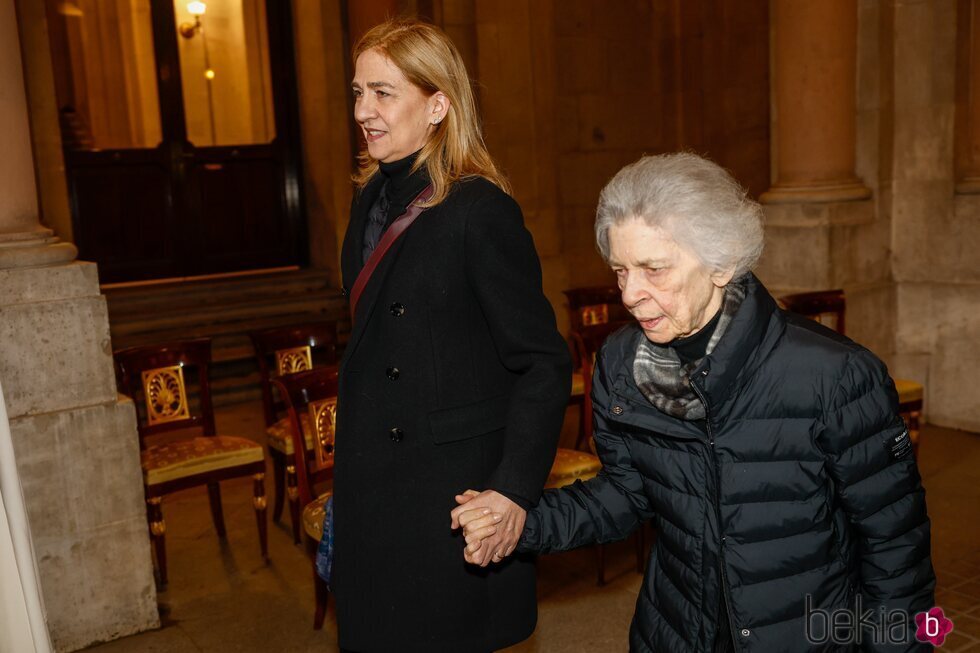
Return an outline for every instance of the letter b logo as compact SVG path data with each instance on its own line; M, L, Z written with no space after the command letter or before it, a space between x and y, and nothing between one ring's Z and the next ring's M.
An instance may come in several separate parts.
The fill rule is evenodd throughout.
M953 622L945 616L942 608L937 606L932 608L928 611L916 614L914 618L916 627L915 637L917 641L925 643L930 643L934 646L938 647L942 646L946 637L953 629Z

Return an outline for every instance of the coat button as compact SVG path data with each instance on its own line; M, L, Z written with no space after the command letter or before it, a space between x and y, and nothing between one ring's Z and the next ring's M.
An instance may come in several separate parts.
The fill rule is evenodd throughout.
M390 430L390 437L392 441L396 443L400 442L403 438L404 432L399 427L395 427Z
M624 410L622 406L616 405L612 407L611 412L616 415L620 415L623 414Z
M742 629L741 631L741 635L744 637L749 637L750 635L751 634L749 629Z
M390 314L396 317L400 317L404 315L405 311L405 306L399 302L394 302L389 307Z
M390 367L386 369L386 374L389 379L393 381L397 380L400 375L400 371L395 367Z

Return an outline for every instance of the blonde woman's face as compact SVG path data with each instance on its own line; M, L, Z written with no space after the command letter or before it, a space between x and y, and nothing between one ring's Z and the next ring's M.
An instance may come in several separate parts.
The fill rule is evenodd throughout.
M399 160L421 149L434 133L436 123L443 118L448 107L448 100L441 92L427 96L416 86L407 80L401 70L385 56L376 50L368 50L360 55L355 62L355 75L352 84L354 99L354 118L361 128L371 157L382 162L391 162Z

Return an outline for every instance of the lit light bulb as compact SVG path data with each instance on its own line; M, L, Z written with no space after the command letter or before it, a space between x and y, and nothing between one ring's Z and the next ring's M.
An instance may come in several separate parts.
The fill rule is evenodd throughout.
M205 79L212 80L215 78L215 73L213 69L208 68L204 72Z
M206 3L202 1L194 1L192 2L188 2L187 7L187 11L191 14L196 16L200 16L205 14L206 10Z

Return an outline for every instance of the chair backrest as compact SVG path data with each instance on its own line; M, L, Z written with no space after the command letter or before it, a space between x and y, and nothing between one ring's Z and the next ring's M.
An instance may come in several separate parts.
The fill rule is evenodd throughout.
M272 382L283 397L290 423L296 462L297 479L301 505L308 505L315 497L314 482L332 473L333 466L338 386L338 368L333 365L273 378ZM303 433L302 415L308 416L313 442L312 455L308 454Z
M274 377L312 369L315 361L327 365L337 364L337 326L335 321L322 321L254 331L249 334L255 351L260 373L260 385L266 426L270 426L278 420L280 411L286 409L282 399L274 396L270 379Z
M584 427L581 440L575 444L580 449L583 443L591 443L593 434L592 404L591 395L593 376L597 353L607 338L613 333L631 322L627 321L615 321L584 327L573 333L573 344L582 363L582 371L584 383L584 400L583 411L585 411Z
M134 347L114 352L117 379L123 393L131 397L137 406L138 426L141 448L145 447L144 438L156 434L193 427L201 428L205 436L215 436L215 424L209 384L209 368L211 360L211 338L200 338L157 345ZM196 383L199 399L196 414L190 403L189 371L196 370Z
M840 289L799 293L787 295L780 298L787 310L815 320L841 334L845 334L845 319L846 305L844 291Z
M629 319L629 315L621 303L621 291L616 285L608 286L586 287L574 288L563 291L568 301L569 314L571 330L576 332L583 327Z

